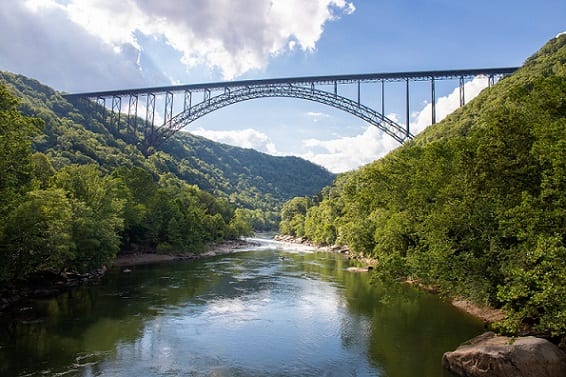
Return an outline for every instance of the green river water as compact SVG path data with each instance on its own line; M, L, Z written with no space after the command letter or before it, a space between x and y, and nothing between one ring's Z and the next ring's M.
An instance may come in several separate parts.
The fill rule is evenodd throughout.
M385 285L370 284L370 274L348 271L351 262L341 255L265 241L259 246L249 250L200 260L137 266L131 267L131 272L111 271L99 282L80 287L54 299L33 301L16 316L0 315L0 376L339 376L451 376L441 368L441 355L482 332L482 324L445 303L435 296L400 284Z

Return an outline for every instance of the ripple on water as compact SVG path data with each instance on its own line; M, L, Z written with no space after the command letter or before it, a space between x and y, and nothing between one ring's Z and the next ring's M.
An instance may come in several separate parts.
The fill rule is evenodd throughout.
M42 331L27 333L28 325L22 330L28 338L17 339L22 348L14 350L7 344L0 348L0 359L8 362L20 356L19 365L12 364L9 375L22 375L23 371L36 375L48 369L47 376L62 371L67 375L78 376L132 377L181 375L194 376L317 376L442 375L439 351L472 337L477 328L447 315L439 303L433 308L417 295L409 295L400 300L405 288L389 291L369 285L362 275L344 273L348 262L339 255L315 253L304 249L283 249L271 243L266 249L183 263L137 267L134 274L111 274L99 286L86 288L63 305L54 301L50 308L54 314L48 323L38 324ZM457 330L442 332L438 329L466 327L460 335ZM392 296L387 303L379 301L388 295ZM33 344L39 345L37 355L33 353ZM430 341L430 334L436 334L434 341Z

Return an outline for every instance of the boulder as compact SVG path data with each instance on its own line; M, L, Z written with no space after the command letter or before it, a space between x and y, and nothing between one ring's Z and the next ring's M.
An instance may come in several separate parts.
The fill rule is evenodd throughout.
M566 354L556 346L547 340L531 336L515 338L511 338L503 336L498 336L492 332L487 332L473 339L466 344L462 345L452 352L448 352L443 355L442 362L443 366L452 372L465 377L478 377L482 376L497 377L566 377Z

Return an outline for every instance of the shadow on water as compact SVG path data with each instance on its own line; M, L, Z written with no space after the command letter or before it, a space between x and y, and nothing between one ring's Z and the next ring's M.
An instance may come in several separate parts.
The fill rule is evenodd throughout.
M131 267L131 272L112 271L98 284L78 288L51 300L34 301L16 315L0 317L0 375L15 376L65 373L72 376L173 376L177 375L206 376L296 376L447 376L440 366L441 354L481 332L481 324L442 302L436 297L402 285L370 285L368 274L348 271L349 261L341 255L303 250L284 249L272 244L261 248L193 262L182 262Z

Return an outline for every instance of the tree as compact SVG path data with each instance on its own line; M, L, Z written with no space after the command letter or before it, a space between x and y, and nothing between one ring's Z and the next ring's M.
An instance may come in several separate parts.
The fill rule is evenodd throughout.
M35 152L32 156L31 160L34 185L39 187L41 189L46 189L49 187L51 178L55 175L56 172L52 165L50 159L44 154L39 152Z
M31 153L32 136L37 135L42 124L40 119L23 116L18 110L19 102L8 90L5 86L0 85L0 203L0 218L4 218L10 210L17 206L17 200L27 191L31 189L32 174Z
M103 176L99 168L94 165L73 165L64 168L55 175L55 185L66 191L70 201L73 213L72 234L75 245L75 259L72 266L82 271L97 268L113 259L119 250L120 242L119 233L123 227L123 220L122 216L123 202L118 196L117 191L119 180L110 176Z
M74 245L71 232L72 224L72 211L70 202L62 189L32 190L26 194L24 200L5 218L4 233L0 240L0 253L3 261L2 266L3 272L0 276L18 279L26 277L35 272L49 270L62 271L74 258Z
M566 284L566 248L563 244L562 237L555 234L555 236L539 236L535 244L525 244L517 250L509 265L505 268L506 276L505 284L499 287L498 297L503 303L509 314L509 318L502 325L504 329L512 333L522 330L533 328L539 332L553 336L564 336L566 332Z
M295 236L300 236L304 235L304 229L303 222L307 212L307 209L312 205L311 200L307 197L295 197L284 204L281 210L281 215L280 232L284 234L289 234Z
M236 238L242 236L250 236L253 234L253 230L251 226L251 220L249 214L249 212L239 208L236 209L233 217L230 222L230 229L232 230L230 238Z

